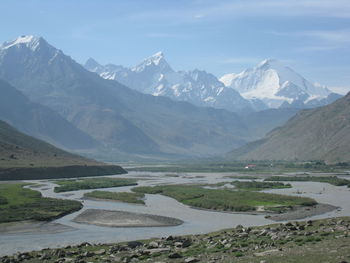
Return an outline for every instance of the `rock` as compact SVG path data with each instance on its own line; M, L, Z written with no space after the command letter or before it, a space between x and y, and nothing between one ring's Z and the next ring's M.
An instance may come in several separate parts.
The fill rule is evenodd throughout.
M47 253L43 253L39 258L41 260L47 260L51 258Z
M183 242L182 247L185 248L191 246L192 242L192 240L190 239L187 239L183 240Z
M25 253L22 253L18 255L18 259L22 261L23 260L28 260L33 258L33 256L32 256L27 252L23 252Z
M95 253L93 254L98 255L102 255L106 253L106 250L105 249L101 249L93 252Z
M90 251L87 251L82 254L80 255L83 257L91 257L95 255L94 253Z
M86 247L91 246L91 244L87 242L84 242L80 244L76 247Z
M127 245L128 247L133 249L137 247L143 246L143 243L138 241L130 241L132 242L128 242Z
M153 241L148 244L148 248L158 248L159 246L159 244L157 242Z
M168 255L168 258L173 259L182 258L182 256L178 253L174 252L176 253L172 253Z
M196 258L194 257L190 257L185 259L185 263L192 263L200 261Z
M232 245L229 243L227 245L226 243L224 247L228 249L231 248Z
M249 236L249 234L245 232L242 233L238 236L241 238L245 238Z
M66 256L66 254L64 250L58 249L54 251L53 254L53 255L59 257L57 258L62 258Z
M176 247L182 247L183 243L181 242L175 242L174 245Z
M264 229L257 235L260 236L266 236L268 232L266 229Z

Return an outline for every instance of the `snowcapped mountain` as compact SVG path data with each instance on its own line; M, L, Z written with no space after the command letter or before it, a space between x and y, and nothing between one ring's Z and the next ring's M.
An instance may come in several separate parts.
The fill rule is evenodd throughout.
M250 130L248 123L244 122L240 116L232 112L206 107L200 107L181 101L175 101L163 96L151 96L126 87L118 82L104 79L98 75L87 70L63 52L48 43L43 38L26 36L4 43L0 48L0 77L22 92L31 101L49 108L98 144L91 153L104 158L123 158L123 160L137 159L141 160L181 158L185 156L207 156L224 152L241 145L256 136L255 130ZM175 72L163 61L163 54L157 54L132 69L126 69L122 67L113 67L115 73L125 77L125 81L137 81L142 84L135 76L142 78L143 74L151 77L143 79L145 88L148 81L152 83L157 80L156 84L168 81L173 81L169 76L183 76ZM56 126L60 123L53 123L44 127L54 134L63 130ZM6 118L10 121L18 119L17 123L24 119L13 115L18 111L13 112L9 110ZM57 136L73 139L74 135L67 130ZM7 96L3 96L5 101L11 106L16 105L15 101ZM101 71L95 62L90 59L90 65ZM36 118L37 122L41 123L41 118ZM40 114L33 114L34 118ZM197 76L188 76L195 79Z
M186 101L194 104L198 106L206 106L233 111L256 110L265 109L266 107L260 100L252 101L245 100L235 89L228 88L213 75L204 71L199 70L187 71L174 71L165 59L163 52L159 52L147 58L135 67L127 68L110 64L103 66L99 64L93 59L89 59L85 64L85 68L100 75L102 78L115 80L131 88L147 94L151 94L155 96L166 96L179 101Z
M324 105L328 99L335 98L340 98L325 87L318 84L313 84L291 69L278 61L272 59L268 59L263 61L255 67L244 71L238 74L227 74L221 77L220 79L226 86L238 91L245 99L261 99L269 108L288 107L312 107Z

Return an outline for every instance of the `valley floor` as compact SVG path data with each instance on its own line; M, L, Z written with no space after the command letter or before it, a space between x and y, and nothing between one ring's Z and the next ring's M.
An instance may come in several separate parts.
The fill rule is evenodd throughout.
M227 262L234 257L235 261L250 262L259 262L255 253L265 252L277 257L276 262L280 262L277 256L286 253L295 253L309 247L311 250L306 249L304 254L313 255L313 244L323 244L328 250L328 237L332 237L335 242L349 242L347 234L331 235L323 232L336 232L342 227L344 233L347 233L350 213L350 192L347 186L338 186L322 182L291 182L289 187L263 182L269 176L257 174L253 180L252 176L234 173L170 173L130 172L126 177L145 189L152 189L156 186L163 188L167 185L186 185L190 187L197 185L219 189L232 186L231 182L235 184L236 180L243 180L241 186L250 188L253 186L263 188L262 192L314 199L320 204L325 204L331 208L314 213L312 206L306 207L306 220L326 220L323 224L340 228L330 230L317 223L293 223L294 229L286 222L295 218L283 218L281 224L275 226L272 232L264 226L276 223L270 218L266 218L266 211L250 211L246 213L226 211L216 211L201 209L194 209L176 197L178 191L173 192L174 197L157 194L140 195L144 204L131 202L127 203L118 201L122 193L132 194L133 185L105 188L101 189L103 199L86 199L86 194L94 190L89 187L79 187L72 191L64 192L53 191L58 182L48 180L30 181L32 190L39 190L43 197L82 201L83 209L48 223L28 222L24 225L2 224L0 230L0 256L11 255L19 251L23 254L27 251L38 251L48 247L57 249L44 250L39 257L35 253L35 260L30 262L44 262L46 250L53 254L47 262L64 262L57 257L57 251L65 250L66 261L77 262L76 256L88 262L109 262L99 260L103 257L124 257L124 253L138 253L135 249L123 249L108 253L113 245L100 245L95 244L114 244L156 238L158 245L153 245L157 250L148 251L151 247L149 240L141 248L147 251L132 261L143 260L170 262L169 253L179 253L181 258L170 260L176 262L183 262L193 256L205 262L212 260ZM148 227L141 224L140 227L108 227L109 211L120 211L131 216L126 221L133 223L147 215L155 215L151 220L166 220L166 225L161 224L157 227ZM87 256L80 257L77 250L84 241L95 245L88 246L98 256L97 261ZM107 219L107 225L101 225L98 221L102 218L96 218L96 222L78 222L90 211L94 211L93 216L103 216L103 220ZM186 247L174 242L185 242L188 238L181 237L168 244L161 237L178 236L190 235L191 245ZM269 235L264 232L258 235L252 235L251 229L270 231ZM125 175L110 176L111 180L125 178ZM238 225L243 225L246 230L242 232L236 228L243 228ZM219 230L219 234L204 234ZM85 179L79 179L78 182L90 181ZM298 224L304 224L304 229L300 228ZM251 196L258 196L247 190ZM307 224L310 231L305 233ZM313 174L318 177L326 174ZM326 219L344 217L336 220ZM84 245L82 253L87 252ZM123 263L130 260L122 258ZM134 217L135 213L142 217ZM270 236L273 232L278 236ZM341 176L347 179L347 174ZM264 188L266 185L273 188ZM77 184L76 180L70 182ZM232 229L225 231L220 229ZM128 254L124 258L132 256ZM40 261L34 261L41 257ZM340 220L347 221L339 223Z

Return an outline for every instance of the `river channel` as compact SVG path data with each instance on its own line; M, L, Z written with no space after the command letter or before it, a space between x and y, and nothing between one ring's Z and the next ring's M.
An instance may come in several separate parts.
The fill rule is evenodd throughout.
M132 204L109 201L96 201L83 199L83 194L93 190L83 190L61 193L54 193L53 189L55 185L52 181L39 180L41 181L29 181L42 185L37 188L44 196L49 197L79 200L83 201L84 209L48 223L39 224L34 227L28 226L17 232L0 232L0 256L26 251L37 250L49 247L62 247L84 242L97 243L107 243L143 239L173 235L200 234L227 228L231 228L240 224L246 226L253 226L270 224L275 222L266 218L262 215L216 212L191 208L171 198L160 195L146 195L145 205ZM87 209L99 209L125 211L158 215L181 219L184 223L178 226L162 227L106 227L76 223L71 220ZM269 192L310 197L321 203L331 204L340 208L321 215L314 216L310 219L316 219L340 216L350 216L350 192L348 187L337 187L329 184L308 182L291 182L293 188L264 191ZM163 184L215 183L235 180L226 176L238 174L222 173L181 173L177 174L142 172L131 172L126 175L118 175L109 177L137 178L139 186L151 186ZM106 188L102 190L109 191L122 192L129 191L132 187L126 187Z

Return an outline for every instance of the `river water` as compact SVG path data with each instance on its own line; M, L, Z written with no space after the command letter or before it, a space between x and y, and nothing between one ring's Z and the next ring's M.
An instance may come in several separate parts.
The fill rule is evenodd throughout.
M266 225L274 222L261 215L215 212L191 208L171 198L160 195L146 195L145 201L146 205L130 204L120 202L83 200L84 206L82 210L63 217L52 222L63 226L62 231L50 230L49 225L38 225L34 231L29 230L16 233L0 233L0 255L6 255L24 251L38 250L49 247L61 247L85 242L96 243L107 243L173 235L196 234L206 233L222 229L235 227L240 224L246 226ZM177 218L184 221L183 225L167 227L106 227L76 223L71 220L87 209L97 209L114 210L152 214ZM341 216L350 216L350 190L345 187L336 187L328 184L307 182L292 182L292 189L278 189L265 191L269 192L311 197L320 203L332 204L341 208L325 214L312 217L314 219ZM138 178L139 186L150 186L162 184L215 183L236 180L227 178L225 176L238 174L222 173L180 173L170 177L168 173L131 172L127 175L118 175L109 177L121 177ZM52 188L56 185L48 181L29 181L42 184L42 186L34 189L40 191L44 196L58 198L81 200L85 193L93 190L82 190L63 193L54 193ZM106 188L102 190L121 192L130 191L131 187Z

